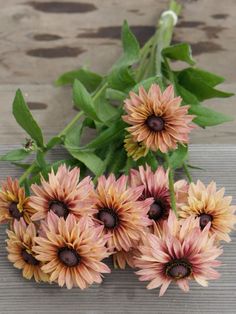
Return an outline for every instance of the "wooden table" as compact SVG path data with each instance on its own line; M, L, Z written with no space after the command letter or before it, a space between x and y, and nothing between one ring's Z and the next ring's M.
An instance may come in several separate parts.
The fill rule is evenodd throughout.
M168 0L114 0L110 1L100 0L79 1L75 0L42 1L2 0L0 14L0 93L1 97L0 114L0 155L10 149L9 143L18 147L24 140L26 135L17 125L11 115L11 106L15 91L18 87L22 89L34 115L43 129L46 139L62 129L75 113L72 105L70 88L55 88L52 83L62 72L77 68L85 63L92 69L101 73L105 73L120 53L121 49L119 38L120 26L126 17L140 41L144 41L153 33L158 14L167 6ZM0 227L0 314L17 313L35 314L70 313L94 314L113 313L190 313L236 313L236 236L232 234L232 243L224 246L223 265L221 269L222 276L220 280L211 283L208 289L192 284L190 293L185 295L173 285L163 298L158 298L158 290L146 291L144 283L140 283L131 270L113 271L111 275L107 276L101 286L94 286L86 291L61 289L53 285L38 285L33 282L24 280L19 273L7 260L4 242L5 236L4 228ZM192 43L194 56L200 66L229 78L222 87L229 91L234 91L236 86L235 66L236 62L235 54L236 42L235 32L236 20L235 0L218 1L214 0L182 0L184 9L175 33L175 41L186 41ZM197 129L192 134L191 163L207 169L203 171L193 171L194 179L200 178L206 183L213 179L217 181L219 187L226 186L227 194L236 197L236 123L232 122L206 131ZM235 98L208 101L207 105L236 117ZM0 163L0 180L9 175L18 176L20 171L6 163ZM64 151L55 150L48 155L52 161L65 155Z
M46 0L12 0L6 1L2 0L0 14L0 93L1 97L0 112L0 144L17 144L24 141L25 135L15 122L11 114L11 105L16 89L20 87L23 91L31 109L42 127L47 138L60 131L75 114L71 100L71 90L67 88L55 88L52 83L62 72L74 69L86 64L92 69L104 74L121 53L120 35L120 27L124 19L128 21L141 43L154 33L154 27L162 10L166 9L169 0L90 0L86 1ZM192 44L194 56L199 66L224 76L228 79L222 87L229 91L236 91L236 76L235 71L236 57L235 53L236 45L235 29L236 25L236 17L235 0L218 1L214 0L180 0L185 5L175 32L174 41L186 41ZM192 143L236 143L236 121L222 126L211 128L206 132L199 129L194 131L192 135ZM236 97L228 99L214 99L205 103L211 107L236 117Z
M177 286L171 285L164 297L158 298L158 290L147 291L144 283L139 282L137 277L132 270L113 270L111 274L105 276L104 282L99 286L93 286L84 292L77 289L68 290L59 288L54 285L39 284L23 279L19 271L8 262L4 242L5 237L4 226L0 228L0 314L16 313L33 314L73 314L77 313L86 314L123 314L140 313L147 314L151 313L160 314L176 313L174 314L203 314L212 313L216 314L227 313L235 313L236 305L236 234L232 233L232 242L224 246L224 253L221 259L223 264L220 268L221 278L216 281L211 281L208 288L204 288L194 283L190 285L190 293L186 294L179 290ZM219 187L225 186L228 195L232 195L236 200L236 146L230 145L192 145L190 149L190 157L191 163L205 169L201 171L197 170L192 171L194 179L198 178L207 183L214 179ZM6 163L0 163L0 180L9 175L17 175L17 171ZM48 156L52 161L64 154L61 150L55 150ZM7 149L1 147L0 152Z

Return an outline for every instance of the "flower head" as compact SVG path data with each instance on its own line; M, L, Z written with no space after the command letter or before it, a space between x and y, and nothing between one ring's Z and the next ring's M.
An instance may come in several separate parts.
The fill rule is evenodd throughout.
M34 240L37 234L35 226L32 222L27 226L22 217L19 221L15 220L13 226L13 230L7 230L8 237L7 242L8 259L13 263L15 267L22 270L23 275L26 279L30 279L33 277L37 282L42 281L48 281L48 275L44 273L41 269L42 263L37 260L33 251L32 248L35 243Z
M188 143L189 139L189 134L192 128L189 124L192 120L193 116L188 114L188 110L189 106L180 106L182 99L179 97L174 97L174 91L173 86L169 86L162 94L159 85L153 84L147 93L143 87L140 87L139 91L139 95L137 95L133 92L130 93L130 99L125 100L125 108L127 115L123 116L123 120L132 126L127 128L135 141L144 143L142 144L154 151L160 150L161 152L165 153L169 150L176 149L178 143Z
M134 258L135 257L138 255L139 251L136 247L134 248L132 248L127 252L123 250L121 251L117 251L117 252L113 254L113 259L114 267L116 268L125 269L127 264L130 268L134 268L135 267Z
M128 157L131 157L136 161L142 157L145 157L148 153L149 149L142 143L140 142L134 141L131 135L128 135L125 137L124 144L125 142L124 146L127 152Z
M107 179L103 176L98 179L97 194L97 198L95 206L97 210L95 217L95 221L99 224L104 225L104 233L109 235L110 237L107 244L110 250L114 249L117 251L127 251L139 240L145 226L146 226L150 223L147 214L149 208L152 202L152 199L147 199L143 201L138 200L142 193L144 187L127 188L127 177L123 175L117 181L114 175L110 175Z
M26 222L30 224L32 214L35 212L29 203L29 199L26 195L23 187L20 187L17 179L13 180L9 177L6 182L2 183L2 188L0 191L0 223L4 223L8 221L18 220L18 222L22 216Z
M105 258L109 256L109 255L105 246L107 239L101 236L102 227L94 228L96 227L91 228L86 217L81 218L78 222L74 215L69 214L66 220L62 217L60 218L53 213L49 213L47 220L48 225L45 229L45 237L42 236L35 238L36 245L34 246L34 250L37 259L44 263L42 269L44 272L49 274L51 282L57 282L61 286L67 285L66 286L69 290L74 286L83 289L94 283L101 283L102 279L101 273L109 273L110 269L101 261Z
M95 210L92 208L93 200L93 187L90 176L85 178L79 182L80 168L68 169L63 165L58 168L56 175L52 169L47 182L43 177L41 180L42 187L36 184L32 185L32 189L35 195L31 197L31 205L36 211L31 220L38 220L46 218L49 212L54 212L57 216L66 218L70 213L79 218L85 215L91 217Z
M149 208L148 213L148 218L156 222L160 222L168 218L169 212L171 208L170 200L170 196L168 184L168 172L165 172L164 167L159 167L154 173L148 165L146 165L146 169L142 166L140 166L138 171L131 168L130 175L130 184L132 187L143 186L144 188L143 192L140 198L144 200L151 197L153 198L153 202Z
M141 255L136 258L135 265L141 270L137 271L141 281L151 281L146 288L153 289L161 286L160 292L160 296L163 295L171 282L176 282L183 291L188 292L189 288L188 283L189 280L196 280L201 286L208 286L207 280L219 278L219 273L213 269L221 264L215 259L222 253L222 249L217 247L215 243L215 235L209 237L209 224L202 232L199 226L199 221L194 217L190 217L184 221L182 226L171 211L168 220L163 223L162 230L159 231L159 236L150 233L145 236L144 243L139 248Z
M230 240L229 233L233 228L233 227L236 222L236 215L234 214L236 210L236 206L231 206L232 197L228 196L224 196L225 190L224 188L217 191L215 182L211 182L208 186L205 186L199 179L196 184L192 183L190 184L188 192L188 197L187 202L180 207L179 214L181 218L186 218L192 215L200 218L199 221L201 229L204 229L207 224L210 223L210 234L216 234L216 240L222 240L229 242Z
M185 180L179 180L174 183L174 188L176 200L176 204L178 208L180 207L187 202L188 194L189 185L187 181Z

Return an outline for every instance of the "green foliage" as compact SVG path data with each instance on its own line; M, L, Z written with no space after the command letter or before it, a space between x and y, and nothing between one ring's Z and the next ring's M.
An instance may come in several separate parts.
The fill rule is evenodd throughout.
M191 106L190 110L189 108L189 113L195 115L196 117L193 121L197 124L202 127L206 127L218 125L223 123L233 121L233 117L231 117L215 111L209 108L204 107L200 105L198 106Z
M96 113L92 97L91 96L88 92L84 86L80 81L76 80L75 79L73 86L73 99L76 107L84 112L86 116L96 121L100 121L99 120Z
M139 60L140 52L140 47L138 42L135 36L132 32L128 25L127 21L126 20L123 24L121 36L122 43L123 49L123 54L119 60L114 64L113 68L116 68L124 66L128 66L133 64Z
M82 68L79 69L74 71L70 71L62 74L55 82L56 86L61 86L71 84L69 85L73 85L75 79L79 80L83 85L84 85L88 92L92 92L99 86L102 81L102 77L98 74L90 71L82 67Z
M177 169L182 168L183 164L188 157L188 146L179 145L177 149L170 154L169 162L172 169Z
M190 92L195 95L196 98L200 101L202 101L206 99L214 98L219 97L217 98L222 98L229 97L233 95L233 93L224 92L216 89L214 87L216 83L216 80L217 76L215 76L211 73L207 72L199 71L198 69L192 68L188 68L184 70L179 72L178 77L178 81L180 85L181 85Z
M167 58L174 60L184 61L190 65L194 65L195 63L194 59L192 58L192 54L191 47L189 44L185 43L182 43L174 45L164 48L162 51L162 55Z
M69 153L76 159L83 163L91 172L97 176L100 176L104 171L104 164L102 160L94 153L88 151L84 151L76 148L71 148L66 147Z
M17 161L21 161L25 159L32 153L31 151L27 151L24 149L16 149L14 150L13 150L0 157L0 161L10 161L12 162Z
M15 96L13 103L13 114L17 122L31 137L36 142L39 147L44 147L42 131L33 117L23 97L22 92L18 89Z

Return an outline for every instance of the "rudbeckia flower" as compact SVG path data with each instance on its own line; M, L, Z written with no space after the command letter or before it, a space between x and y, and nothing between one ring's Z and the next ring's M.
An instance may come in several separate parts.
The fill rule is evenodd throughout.
M130 98L125 100L125 104L124 107L127 114L122 117L124 121L131 126L126 129L128 131L136 142L142 142L145 146L153 151L159 150L164 153L168 152L170 150L175 150L178 143L184 144L189 142L189 134L192 128L190 124L194 116L188 114L189 106L181 106L182 97L175 97L174 93L174 89L172 85L168 86L163 93L157 84L153 84L147 93L143 87L140 87L138 95L133 92L130 93Z

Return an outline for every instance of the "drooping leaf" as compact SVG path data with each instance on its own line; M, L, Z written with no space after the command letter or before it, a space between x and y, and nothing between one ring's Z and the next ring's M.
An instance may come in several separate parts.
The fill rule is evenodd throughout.
M13 150L0 157L0 161L19 161L23 160L27 157L33 152L31 151L27 151L24 149L16 149L14 150Z
M179 72L178 77L178 83L197 97L199 101L212 98L222 98L229 97L233 95L233 93L224 92L216 89L212 86L213 82L211 82L209 78L207 79L203 79L203 77L193 68L189 68Z
M188 145L184 146L180 144L179 144L178 148L171 154L169 159L170 165L172 169L177 169L182 167L184 162L185 162L188 157Z
M44 146L43 142L43 138L42 131L33 117L26 103L22 94L21 90L18 89L15 96L13 103L13 114L17 122L35 141L39 147L43 147Z
M228 122L235 120L231 117L215 111L209 108L200 105L198 106L193 106L189 109L189 113L197 116L194 118L193 122L202 127L213 126Z
M75 104L77 108L84 111L85 115L94 120L99 121L99 120L95 111L93 100L91 96L88 92L84 86L80 81L76 80L75 79L73 86L73 99Z
M193 65L195 64L195 60L192 58L192 54L191 47L189 44L185 43L182 43L178 44L167 47L162 50L162 54L163 56L173 60L178 60L183 61L191 65Z
M63 73L56 81L55 84L58 86L68 85L67 84L73 85L75 79L79 80L85 87L88 91L88 92L92 92L98 87L102 80L102 76L99 75L84 68L80 68L80 69Z

